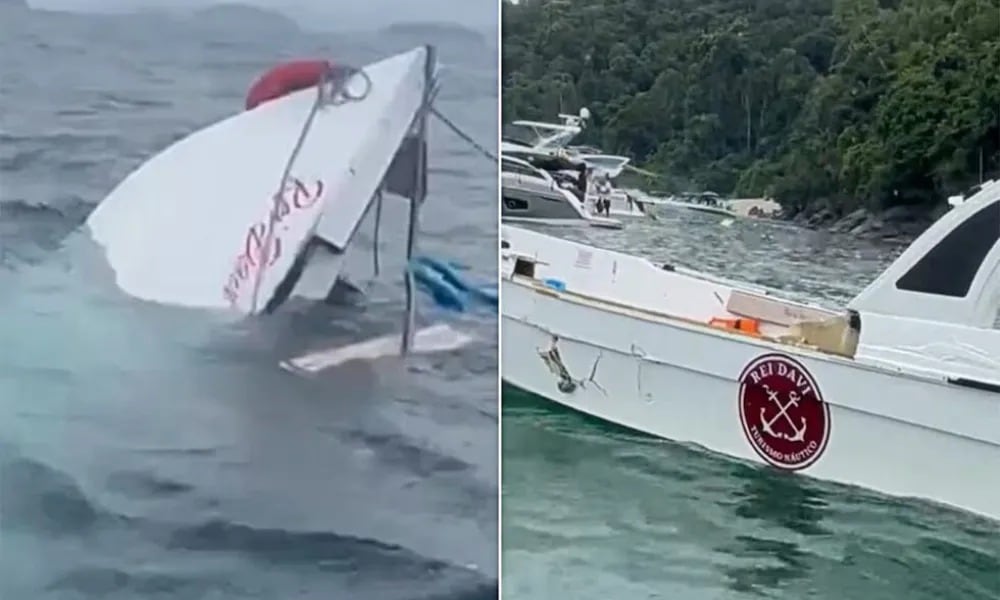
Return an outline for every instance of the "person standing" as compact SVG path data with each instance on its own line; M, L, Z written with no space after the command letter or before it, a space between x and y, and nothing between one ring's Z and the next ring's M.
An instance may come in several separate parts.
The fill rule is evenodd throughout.
M577 186L580 192L580 198L586 199L587 186L588 168L585 163L579 164L577 169L578 173L577 182Z
M602 211L606 216L610 216L610 200L611 186L608 175L602 171L597 174L595 184L598 199L597 201L599 215Z

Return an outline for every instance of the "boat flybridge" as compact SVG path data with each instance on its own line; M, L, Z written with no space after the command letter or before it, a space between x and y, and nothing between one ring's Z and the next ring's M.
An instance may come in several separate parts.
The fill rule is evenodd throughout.
M583 131L591 115L588 109L583 107L577 115L559 114L560 123L520 120L514 121L504 127L501 144L501 152L506 155L521 158L540 155L559 156L570 159L582 161L596 171L602 171L612 178L619 176L631 158L624 156L603 154L599 148L588 146L569 146L570 142Z
M590 117L590 111L586 108L582 108L578 115L559 114L560 124L526 120L518 120L504 126L501 141L501 153L517 157L521 154L542 154L555 155L564 153L569 143L584 129L586 122Z

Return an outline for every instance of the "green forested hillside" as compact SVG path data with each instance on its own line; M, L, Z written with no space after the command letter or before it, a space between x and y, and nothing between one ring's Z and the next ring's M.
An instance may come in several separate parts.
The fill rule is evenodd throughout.
M773 195L791 213L819 210L841 215L860 207L877 210L899 205L930 205L979 181L981 168L987 177L1000 172L1000 0L523 0L503 6L503 119L553 119L556 113L588 107L594 115L592 125L578 141L597 144L607 151L631 155L637 163L667 175L668 187L697 187L744 196Z

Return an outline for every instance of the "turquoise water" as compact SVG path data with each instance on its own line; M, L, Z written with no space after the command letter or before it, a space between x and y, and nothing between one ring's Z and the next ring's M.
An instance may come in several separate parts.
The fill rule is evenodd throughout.
M1000 598L1000 524L919 501L893 499L868 491L785 474L610 426L505 385L502 416L502 489L503 597L518 600L552 598L595 599L748 600L754 598L789 600L995 600ZM727 228L711 216L677 211L665 213L659 224L632 224L620 235L584 230L558 233L664 260L782 288L795 297L832 302L846 300L901 249L824 234L739 221Z

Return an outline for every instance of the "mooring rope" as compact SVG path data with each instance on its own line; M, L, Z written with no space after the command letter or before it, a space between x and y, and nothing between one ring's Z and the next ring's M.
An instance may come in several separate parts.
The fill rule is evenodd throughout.
M381 188L376 192L375 219L373 241L373 263L374 277L378 277L380 273L379 246L380 246L380 229L383 205L383 192Z
M480 153L487 159L496 164L498 161L497 157L491 152L473 139L473 138L434 107L432 106L429 111L449 128L454 133L469 144L474 149Z

